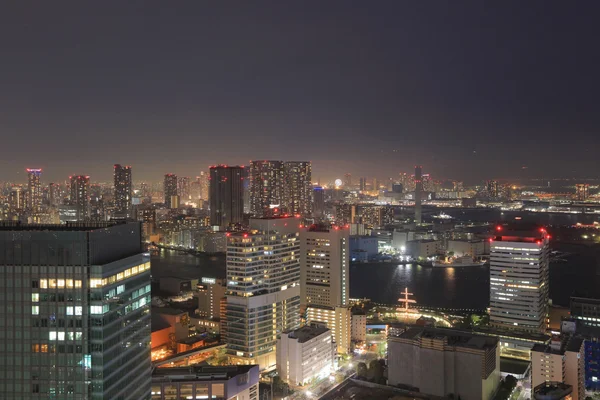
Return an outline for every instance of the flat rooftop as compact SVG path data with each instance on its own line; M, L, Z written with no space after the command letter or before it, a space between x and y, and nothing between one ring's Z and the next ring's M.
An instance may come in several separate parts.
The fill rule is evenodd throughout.
M562 355L566 352L579 352L583 343L584 339L580 337L569 336L567 339L562 338L561 341L560 348L552 348L551 345L541 344L537 344L533 346L532 351L551 354Z
M297 338L299 343L304 343L325 333L330 330L324 325L316 324L314 325L307 325L296 330L288 333L288 338Z
M57 231L91 231L113 227L113 226L126 224L127 222L123 220L114 220L116 221L100 222L67 222L64 224L35 224L23 223L19 221L0 221L0 231L50 231L48 232Z
M568 394L572 393L572 386L561 382L546 382L539 385L534 388L534 399L562 399Z
M417 340L421 338L434 339L442 340L447 338L447 343L453 346L469 348L484 349L492 348L498 345L499 338L476 335L462 331L452 329L425 327L412 327L398 336L398 338L404 339Z
M170 382L198 380L207 381L222 381L231 379L239 375L247 373L253 369L256 369L256 373L258 378L258 365L237 365L235 366L197 366L166 368L155 368L152 374L152 381L168 381Z

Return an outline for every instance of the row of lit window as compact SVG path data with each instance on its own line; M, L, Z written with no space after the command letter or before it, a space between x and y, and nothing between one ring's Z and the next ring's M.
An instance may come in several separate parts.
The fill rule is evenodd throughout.
M39 286L40 288L45 289L65 288L69 289L78 288L82 287L82 280L64 279L40 279Z
M108 285L113 284L122 280L141 273L150 269L150 262L146 262L137 266L132 267L113 275L106 278L100 279L90 279L90 288L99 288Z
M49 340L52 341L78 340L82 340L83 336L83 332L68 332L54 331L50 331L49 334Z

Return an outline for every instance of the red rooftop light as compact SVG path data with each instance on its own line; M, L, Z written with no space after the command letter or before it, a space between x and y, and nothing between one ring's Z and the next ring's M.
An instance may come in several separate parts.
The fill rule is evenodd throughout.
M244 234L243 237L246 238L248 237L248 234Z
M502 226L497 226L496 229L498 231L502 231Z

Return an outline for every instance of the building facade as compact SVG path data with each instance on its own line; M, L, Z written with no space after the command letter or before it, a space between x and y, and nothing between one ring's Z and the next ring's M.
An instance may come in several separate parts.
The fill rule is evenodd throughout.
M257 217L269 216L271 209L282 207L283 203L284 195L283 178L284 180L284 165L283 161L252 161L250 168L250 201L251 213Z
M312 170L311 163L306 161L294 162L284 162L284 179L283 183L284 191L284 203L286 212L291 214L298 215L307 218L312 216L313 210L313 202Z
M331 331L323 325L316 324L312 325L308 325L290 332L283 333L277 341L277 370L279 375L283 380L292 384L301 386L308 383L315 378L328 376L331 373L333 365L333 344Z
M491 325L502 328L529 331L545 331L548 325L549 257L549 237L543 228L536 231L512 231L504 232L500 226L496 236L491 239L490 272L490 321Z
M132 218L132 170L130 166L123 166L119 164L114 164L114 194L115 216L123 218Z
M220 300L226 296L226 282L224 279L220 279L208 277L203 277L198 285L198 311L200 316L209 319L221 319L220 305Z
M42 200L42 196L41 179L42 169L27 168L28 178L27 206L30 213L36 214L41 211Z
M259 400L259 368L255 365L249 366L227 366L223 367L211 366L201 366L166 368L156 368L152 374L152 381L151 400L207 399L238 400Z
M344 228L313 225L300 231L301 289L301 301L303 305L314 305L334 307L347 305L349 296L349 230Z
M229 166L221 165L211 167L209 172L210 176L210 222L212 226L228 227L233 224L240 224L243 220L243 213L244 209L243 196L243 168L238 166Z
M89 176L81 175L70 176L70 198L71 206L75 207L76 211L76 221L84 221L88 220L90 215Z
M444 397L451 393L465 400L490 400L495 393L500 381L500 361L498 339L494 337L478 336L450 329L432 328L409 328L398 336L388 338L388 385L395 386L400 384L416 388L422 393Z
M180 205L172 203L178 203L178 190L177 192L178 186L178 180L176 174L166 174L164 177L163 191L164 199L164 203L167 208L176 208Z
M532 387L536 387L542 384L552 382L561 382L566 384L572 386L573 390L571 395L573 400L583 400L585 397L585 387L584 378L585 374L584 355L584 348L583 339L567 335L562 335L562 337L553 337L550 345L545 345L539 344L534 346L531 352L531 381Z
M331 330L336 352L342 354L348 354L351 352L352 338L352 313L350 307L337 307L317 306L311 305L306 308L306 323L311 324L315 323L322 324Z
M138 223L122 224L111 223L60 225L13 225L5 223L0 226L0 283L2 296L0 318L3 336L0 340L2 348L12 350L3 352L0 358L0 369L11 372L0 374L3 400L56 399L133 399L149 398L151 365L150 348L150 257L142 253L140 228Z
M227 248L227 309L226 313L227 325L227 352L234 363L259 364L262 370L275 364L276 360L275 348L278 335L285 331L293 330L299 327L300 319L299 311L300 303L300 295L299 218L251 218L249 231L229 234Z

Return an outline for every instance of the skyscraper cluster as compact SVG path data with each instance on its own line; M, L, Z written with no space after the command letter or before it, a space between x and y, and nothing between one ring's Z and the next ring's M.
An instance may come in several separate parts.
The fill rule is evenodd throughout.
M256 216L264 216L273 215L278 212L299 215L303 217L312 216L313 204L312 167L310 162L285 161L270 161L252 161L250 168L250 201L251 213Z

